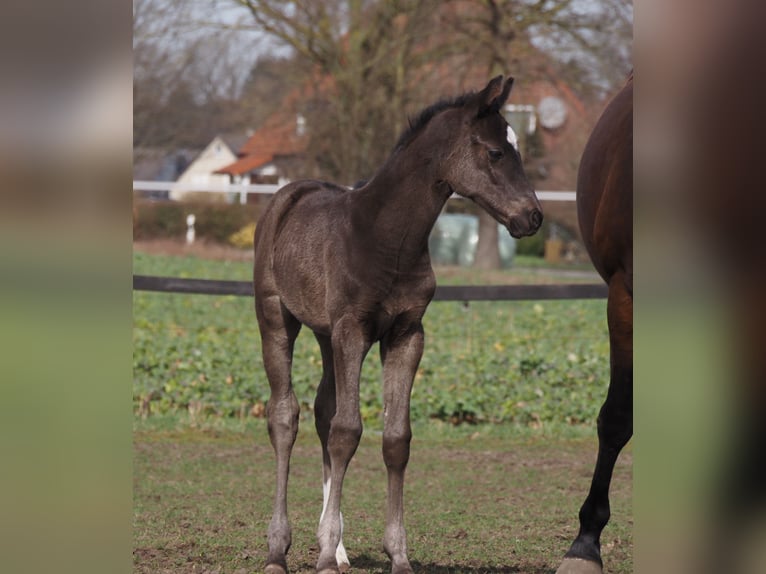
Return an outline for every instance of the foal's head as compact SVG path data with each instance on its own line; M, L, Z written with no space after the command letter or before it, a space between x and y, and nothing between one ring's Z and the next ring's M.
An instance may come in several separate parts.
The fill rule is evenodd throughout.
M512 236L517 237L534 234L542 224L542 211L533 189L524 172L519 153L509 140L509 127L501 112L511 90L514 78L508 78L504 83L501 75L490 81L481 92L465 95L450 103L436 105L433 121L428 121L426 132L436 139L450 142L451 149L445 150L440 162L439 177L456 193L474 201L508 229Z

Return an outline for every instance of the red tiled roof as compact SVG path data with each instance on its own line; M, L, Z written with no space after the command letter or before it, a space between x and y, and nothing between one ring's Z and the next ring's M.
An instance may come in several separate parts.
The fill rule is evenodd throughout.
M236 161L215 171L216 174L242 175L264 166L270 163L274 160L274 154L250 154L242 157Z
M249 138L238 152L239 159L231 164L219 169L214 173L221 173L233 175L242 175L272 162L276 157L293 155L303 152L306 147L306 137L297 134L296 126L297 115L281 111L269 117L264 125Z

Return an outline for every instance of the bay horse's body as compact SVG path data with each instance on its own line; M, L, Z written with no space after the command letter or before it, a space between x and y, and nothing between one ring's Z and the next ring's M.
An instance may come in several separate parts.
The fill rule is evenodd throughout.
M513 78L496 77L480 93L472 93L428 107L401 138L391 156L370 181L353 190L318 181L299 181L282 188L273 198L256 228L254 272L255 306L262 339L264 365L272 391L267 410L269 433L278 463L274 512L268 531L267 574L282 574L287 571L286 554L292 541L286 499L290 454L298 429L299 406L292 389L290 375L293 345L302 324L312 329L320 346L324 368L315 403L315 422L322 446L324 503L317 534L319 551L316 570L322 574L345 570L349 564L342 543L341 492L345 471L358 445L363 428L359 410L359 378L363 360L373 343L379 341L383 367L384 403L383 457L388 471L388 491L384 548L390 557L394 574L410 572L403 518L403 484L411 434L409 415L410 390L423 351L424 335L421 320L436 288L428 250L428 236L443 206L453 192L472 199L518 237L534 233L543 221L539 204L523 171L518 153L508 141L508 126L500 112L510 92Z
M599 452L590 491L579 513L580 530L557 574L588 574L601 572L600 535L610 516L608 493L614 466L620 451L632 436L633 378L632 358L633 312L633 208L633 77L632 72L626 84L608 104L593 130L582 155L577 179L577 205L579 224L584 243L596 269L608 285L607 317L610 341L610 382L607 397L598 417Z

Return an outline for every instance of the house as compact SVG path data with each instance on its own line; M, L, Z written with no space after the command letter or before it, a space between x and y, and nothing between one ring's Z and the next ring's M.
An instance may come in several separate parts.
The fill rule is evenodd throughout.
M307 146L306 121L303 115L285 110L279 110L267 119L263 126L254 132L239 150L237 157L227 164L215 170L215 174L228 179L232 184L274 184L285 185L295 172L295 167L302 163L302 155Z
M134 150L133 173L133 179L140 181L175 182L185 171L199 151L185 148L180 148L170 152L162 149L146 148L138 148ZM168 189L139 192L140 197L153 200L168 200Z
M204 192L209 199L215 198L230 200L225 194L210 195L207 190L230 184L230 177L216 173L218 169L235 161L237 157L230 145L221 135L214 138L188 165L175 181L177 185L169 191L169 197L173 200L187 200Z

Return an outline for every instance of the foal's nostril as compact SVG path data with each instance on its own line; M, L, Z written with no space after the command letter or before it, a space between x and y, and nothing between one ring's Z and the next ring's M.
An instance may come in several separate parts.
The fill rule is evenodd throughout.
M533 209L529 216L529 220L531 227L535 230L539 228L542 223L543 217L542 212L538 209Z

